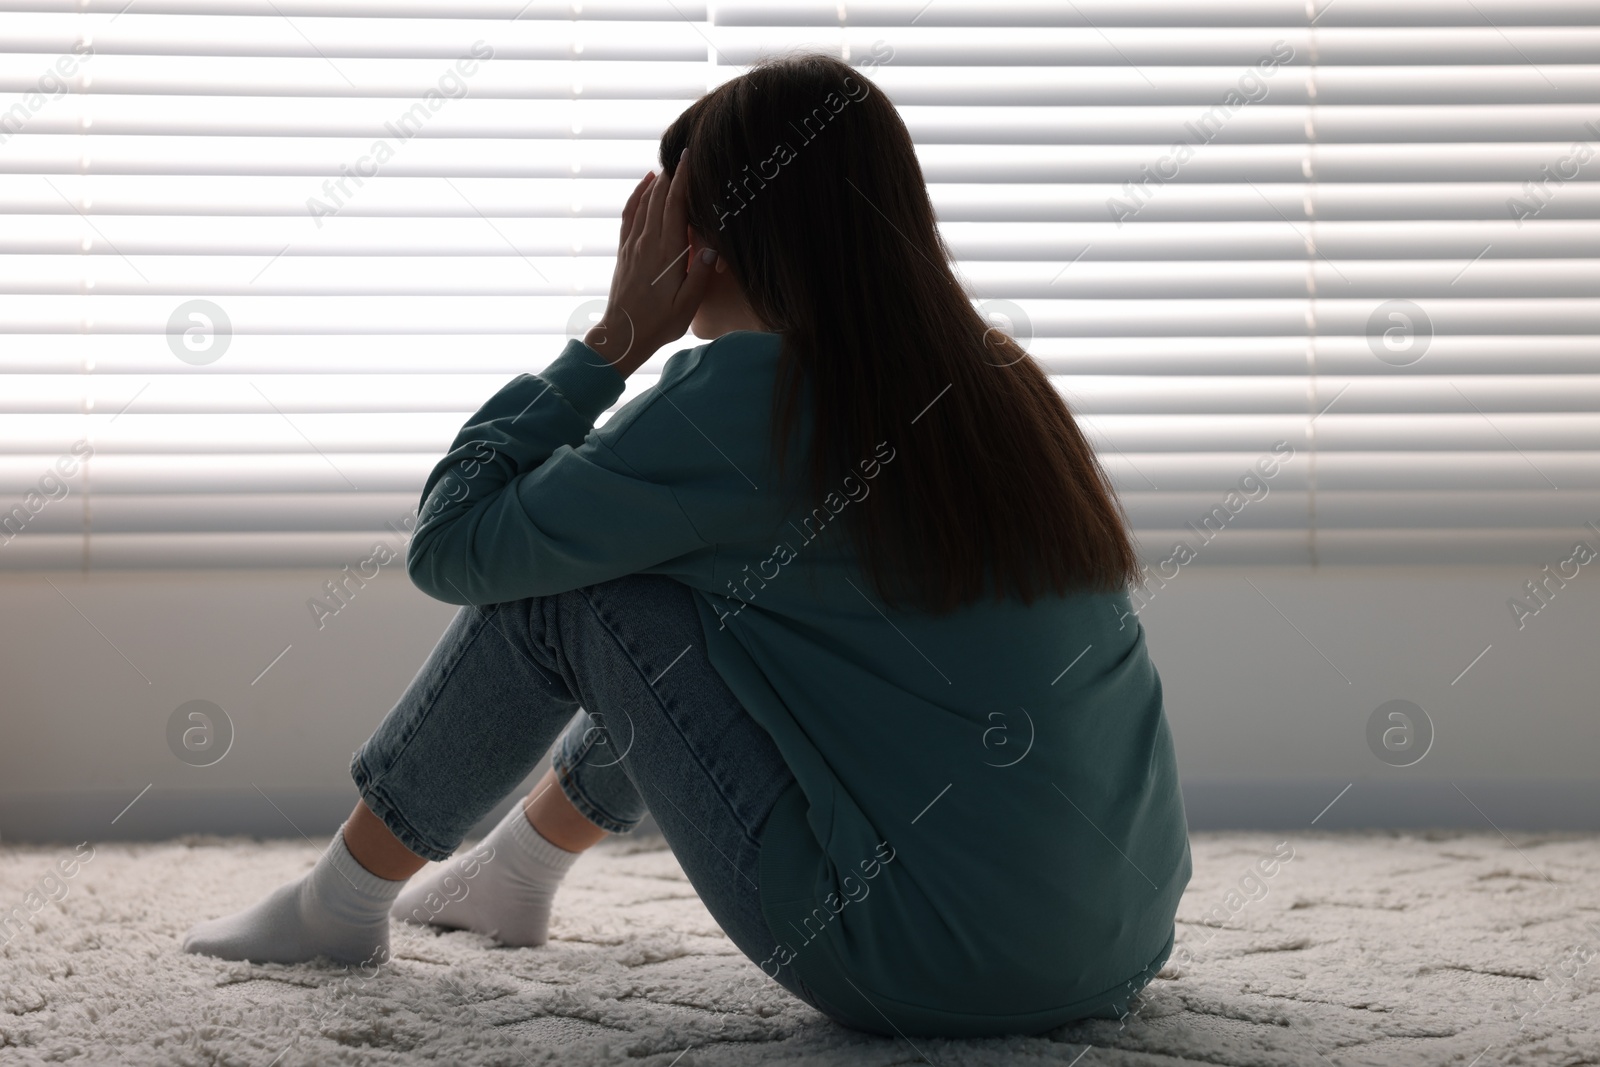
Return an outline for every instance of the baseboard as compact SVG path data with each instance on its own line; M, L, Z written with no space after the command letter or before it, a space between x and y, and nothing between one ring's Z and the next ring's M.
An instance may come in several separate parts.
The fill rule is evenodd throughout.
M1284 782L1186 781L1183 790L1190 830L1296 830L1403 829L1600 831L1600 781L1523 782L1330 780ZM318 789L266 788L262 791L202 791L153 788L135 799L131 792L81 791L66 793L0 794L0 843L60 843L161 840L188 834L238 835L265 838L305 837L316 843L328 838L348 814L354 798L350 787ZM471 836L485 832L510 808L509 798L481 821ZM639 832L658 832L649 819Z

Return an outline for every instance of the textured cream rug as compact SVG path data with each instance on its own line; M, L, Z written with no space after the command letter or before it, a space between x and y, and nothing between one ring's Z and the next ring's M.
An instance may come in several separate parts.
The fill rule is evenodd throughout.
M838 1028L770 983L721 936L659 838L609 841L578 863L557 901L551 945L535 950L501 950L475 934L396 929L394 962L376 975L327 967L229 964L179 953L179 937L192 920L239 908L313 863L317 849L305 843L194 838L161 844L0 848L0 993L0 1064L138 1064L279 1067L308 1064L638 1064L644 1067L750 1064L1052 1064L1407 1065L1600 1064L1600 839L1592 836L1333 834L1196 836L1195 877L1183 904L1175 960L1124 1022L1094 1022L1027 1039L971 1041L877 1039Z

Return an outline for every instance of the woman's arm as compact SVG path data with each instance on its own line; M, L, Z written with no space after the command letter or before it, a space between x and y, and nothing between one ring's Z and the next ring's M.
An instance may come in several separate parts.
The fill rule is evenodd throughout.
M454 604L492 603L559 592L631 573L705 545L681 509L669 486L640 478L593 429L595 419L622 394L624 378L666 341L683 334L706 287L709 263L683 264L688 239L681 201L685 166L680 164L671 190L648 175L636 187L623 212L618 262L606 311L585 344L574 339L541 375L519 375L493 396L464 426L424 485L417 527L408 548L407 569L416 585L431 596ZM670 362L658 390L672 379ZM646 407L650 394L633 402Z
M670 488L636 479L597 436L587 442L595 418L621 394L623 380L584 345L574 340L542 375L521 375L501 389L468 421L425 483L418 523L407 551L407 568L415 584L432 597L455 604L493 603L563 591L633 572L700 547L699 537L678 507Z

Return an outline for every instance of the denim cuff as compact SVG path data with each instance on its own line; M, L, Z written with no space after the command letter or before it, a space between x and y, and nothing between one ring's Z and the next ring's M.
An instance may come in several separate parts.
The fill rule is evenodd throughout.
M569 763L563 747L558 744L551 754L552 766L561 789L576 810L596 826L613 834L625 834L631 832L643 821L642 817L631 820L621 820L604 809L584 791L578 776L574 772L579 764Z
M426 841L389 800L365 764L362 753L358 750L352 758L351 773L359 794L366 805L408 850L417 855L432 861L443 861L449 859L456 849L439 847Z

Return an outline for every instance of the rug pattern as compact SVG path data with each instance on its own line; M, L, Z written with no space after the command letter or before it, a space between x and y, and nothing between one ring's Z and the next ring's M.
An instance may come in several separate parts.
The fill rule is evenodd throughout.
M1195 875L1180 911L1178 950L1126 1020L1081 1023L1038 1037L965 1041L875 1038L837 1027L769 981L720 933L659 837L608 840L578 863L557 901L549 946L506 950L475 934L396 927L393 962L380 969L236 964L184 955L177 946L190 922L239 908L313 864L318 848L305 842L194 838L144 845L0 848L0 996L0 1064L103 1064L286 1067L313 1064L637 1064L644 1067L751 1064L846 1065L1178 1064L1472 1067L1600 1064L1600 837L1563 835L1331 834L1196 834Z

